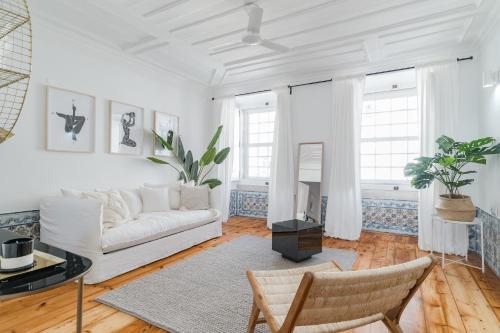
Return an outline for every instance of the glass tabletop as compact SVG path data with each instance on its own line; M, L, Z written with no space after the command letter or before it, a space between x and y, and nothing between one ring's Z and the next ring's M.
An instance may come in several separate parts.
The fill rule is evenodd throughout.
M0 300L18 297L50 289L71 281L73 281L84 275L90 270L92 263L90 259L86 258L58 248L48 245L44 243L35 241L35 249L39 251L47 253L65 259L66 262L56 266L37 271L30 272L19 276L14 276L0 282ZM10 235L19 237L20 236L10 231L0 230L2 236Z

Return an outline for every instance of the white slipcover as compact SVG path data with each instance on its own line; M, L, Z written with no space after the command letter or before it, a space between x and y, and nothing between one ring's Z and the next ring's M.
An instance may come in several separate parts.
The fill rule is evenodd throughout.
M83 278L86 284L98 283L181 251L208 240L222 235L222 229L220 215L218 211L214 209L199 211L188 211L172 210L160 213L140 213L136 220L113 229L103 230L102 213L103 209L100 201L93 199L85 199L74 197L51 197L41 200L40 211L41 241L48 244L89 258L93 263L92 270Z

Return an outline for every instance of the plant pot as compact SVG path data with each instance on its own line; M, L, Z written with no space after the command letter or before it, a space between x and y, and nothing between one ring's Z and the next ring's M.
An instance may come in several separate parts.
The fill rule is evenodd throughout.
M470 197L463 195L459 197L454 198L450 198L445 195L440 195L435 207L438 216L443 219L456 221L467 222L472 222L476 215L476 209Z

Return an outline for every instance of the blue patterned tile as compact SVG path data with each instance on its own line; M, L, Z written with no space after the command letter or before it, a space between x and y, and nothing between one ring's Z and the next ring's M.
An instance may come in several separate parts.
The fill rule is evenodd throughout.
M486 264L495 272L497 276L500 276L500 219L497 218L478 208L478 217L482 219L484 232L484 259ZM469 250L473 251L479 254L481 253L480 226L474 226L469 228Z
M238 215L237 196L237 191L232 190L230 194L230 216L234 216Z
M240 191L236 191L236 204L235 202L236 207L237 215L244 216L265 218L267 217L268 201L268 193L266 192Z

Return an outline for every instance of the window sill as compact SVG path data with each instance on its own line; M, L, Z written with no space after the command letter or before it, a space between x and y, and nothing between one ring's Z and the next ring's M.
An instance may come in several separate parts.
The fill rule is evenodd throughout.
M268 192L268 184L265 183L269 181L255 181L241 180L239 181L232 181L232 189L236 189L241 191L258 192Z

